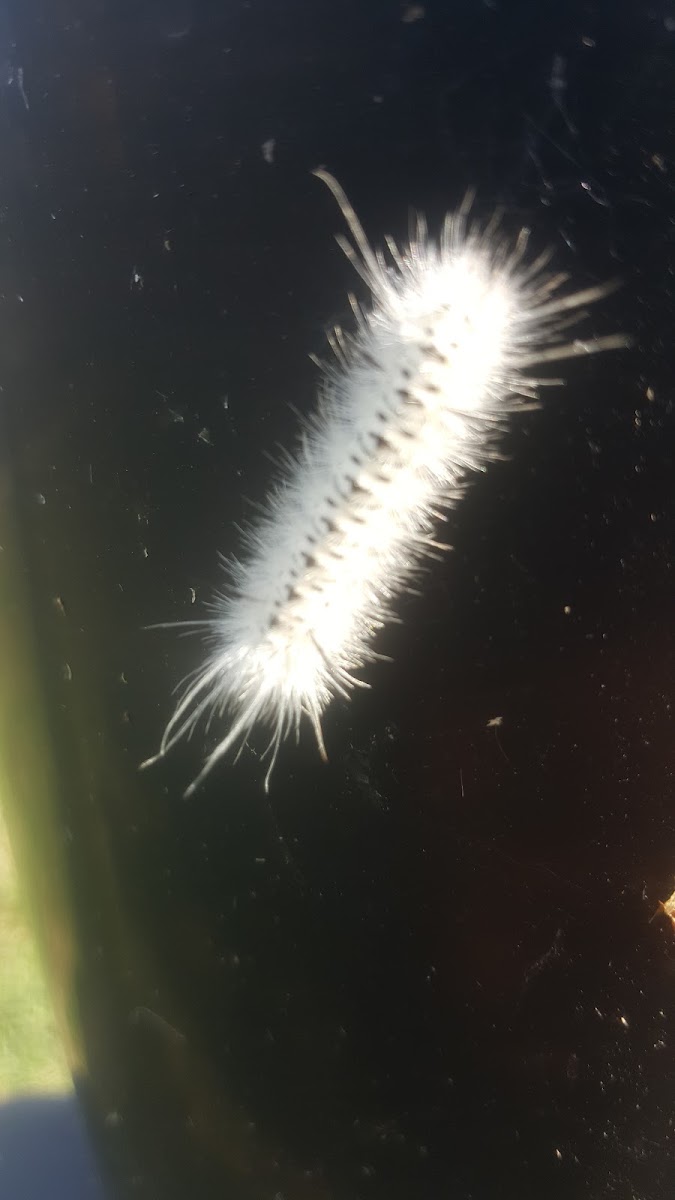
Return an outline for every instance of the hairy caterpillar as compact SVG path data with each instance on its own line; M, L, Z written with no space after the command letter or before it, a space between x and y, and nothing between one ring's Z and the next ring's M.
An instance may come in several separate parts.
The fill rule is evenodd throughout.
M446 549L435 534L444 512L461 497L469 473L482 470L498 454L499 437L512 413L535 405L540 385L561 382L528 374L540 364L624 346L629 340L620 335L570 341L566 331L585 315L583 308L607 294L613 284L565 293L566 274L548 274L549 253L527 262L527 229L511 245L498 237L495 220L482 230L469 221L469 201L446 219L438 241L431 239L421 217L407 247L385 238L386 251L373 250L342 188L325 169L314 171L335 196L352 237L336 239L372 296L366 311L350 296L356 328L350 335L337 327L329 339L334 358L325 367L317 408L302 428L298 450L289 456L256 525L244 534L244 555L227 562L228 590L212 601L208 620L184 624L205 627L209 652L205 662L187 679L158 751L143 767L165 755L183 735L190 735L201 718L229 721L188 794L232 747L243 748L254 726L270 728L266 790L282 739L298 730L303 713L312 725L321 756L326 757L320 719L332 699L366 684L359 675L364 665L380 657L373 647L377 632L393 615L393 605L424 557Z

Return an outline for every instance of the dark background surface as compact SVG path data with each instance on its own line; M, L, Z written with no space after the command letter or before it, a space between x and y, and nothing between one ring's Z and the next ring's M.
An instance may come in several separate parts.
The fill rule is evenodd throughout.
M0 347L4 640L12 643L4 721L15 824L25 845L52 973L73 1038L80 1094L113 1197L263 1200L662 1200L675 1190L675 941L667 918L650 919L675 886L673 355L675 6L636 0L424 3L305 0L19 0L0 4ZM352 272L332 241L340 215L310 170L321 163L338 176L372 237L405 236L410 206L426 212L432 227L474 186L479 216L502 206L507 230L531 225L534 250L548 246L579 286L618 275L624 287L592 313L593 332L629 331L634 349L568 366L565 387L546 391L542 410L514 420L505 460L478 479L448 525L455 552L433 568L423 597L402 602L403 625L381 639L395 664L372 669L373 690L332 708L324 724L330 764L320 764L310 733L282 752L267 799L255 750L218 768L193 800L181 799L204 754L202 731L149 773L136 768L155 749L172 705L171 690L202 657L198 643L144 625L192 617L220 581L217 553L236 549L236 530L271 478L264 451L292 441L297 423L287 405L311 409L326 326L345 317ZM565 113L550 88L554 55L565 58Z

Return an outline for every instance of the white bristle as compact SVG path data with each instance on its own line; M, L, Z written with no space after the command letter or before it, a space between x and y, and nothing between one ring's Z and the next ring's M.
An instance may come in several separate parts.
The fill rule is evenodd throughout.
M393 604L425 557L445 548L435 537L440 516L460 498L468 476L498 457L499 439L512 412L531 406L541 381L523 373L535 365L627 345L625 336L570 341L564 330L591 304L611 290L611 285L563 293L566 276L545 274L548 254L527 264L527 232L510 245L497 238L493 224L482 232L468 223L468 205L445 221L439 241L429 240L423 220L405 248L386 238L387 253L373 250L340 185L326 170L316 170L338 202L354 241L337 240L372 295L371 308L365 311L353 300L356 328L351 336L338 329L330 340L335 359L326 367L317 408L302 430L299 447L267 499L261 519L244 535L244 557L228 562L229 590L215 599L206 626L210 652L205 662L190 676L164 734L155 762L203 718L225 723L223 735L190 788L189 793L230 749L243 746L254 727L266 726L270 732L266 789L281 742L308 717L322 757L326 757L320 719L333 698L368 684L360 677L365 665L381 656L372 648L379 630L393 618Z

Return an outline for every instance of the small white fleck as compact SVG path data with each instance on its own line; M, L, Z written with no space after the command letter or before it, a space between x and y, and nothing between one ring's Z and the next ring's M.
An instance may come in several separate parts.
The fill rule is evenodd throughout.
M276 142L276 138L271 138L263 142L261 147L261 151L264 161L269 164L273 164Z

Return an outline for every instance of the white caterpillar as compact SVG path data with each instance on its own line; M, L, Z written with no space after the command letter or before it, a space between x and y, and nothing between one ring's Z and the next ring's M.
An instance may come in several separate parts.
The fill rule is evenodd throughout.
M497 455L498 440L512 412L532 405L541 384L561 381L531 378L523 372L539 364L626 345L624 336L569 341L563 332L583 315L581 308L605 295L612 285L561 294L567 275L546 275L548 253L526 263L527 230L511 246L496 240L495 221L482 231L468 223L468 205L446 219L438 242L430 240L421 218L407 248L386 239L387 253L372 250L354 211L336 180L323 169L314 172L333 192L355 243L338 236L339 244L370 291L373 305L364 312L350 296L357 330L349 336L337 327L329 341L335 357L326 369L317 408L302 430L299 449L287 462L256 526L245 534L245 557L229 561L230 592L217 595L206 622L210 656L188 679L156 754L144 766L166 754L184 734L191 734L202 715L230 722L188 793L234 745L242 749L255 725L270 728L266 790L281 742L308 716L323 758L322 714L336 694L346 697L355 686L368 686L358 675L367 663L380 657L372 647L377 633L393 616L393 603L427 555L445 549L434 533L446 510L460 498L469 472L483 470Z

